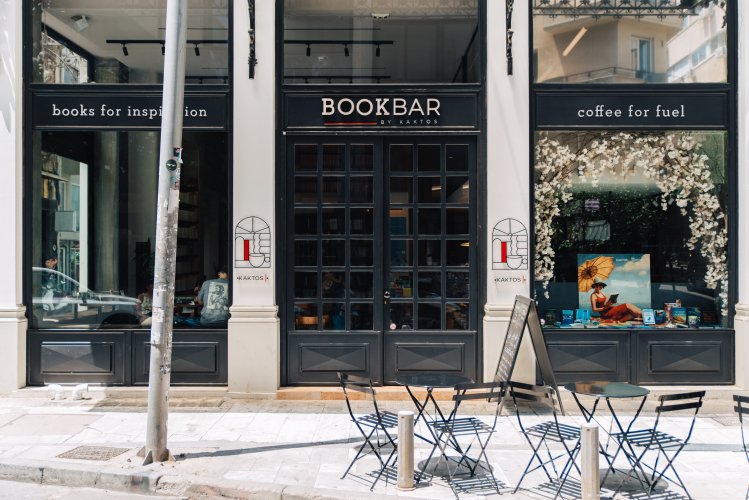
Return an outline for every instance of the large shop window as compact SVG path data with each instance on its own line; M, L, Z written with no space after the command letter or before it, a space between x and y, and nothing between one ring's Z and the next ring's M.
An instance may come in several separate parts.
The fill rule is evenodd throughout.
M158 84L163 82L163 63L165 28L166 0L149 0L123 3L115 0L86 1L80 0L31 0L33 50L32 82L37 83L66 84L86 83L135 84ZM199 84L228 84L229 74L228 68L229 0L189 0L188 5L186 76L186 83Z
M537 83L606 84L699 83L718 83L727 81L727 66L728 56L724 2L713 1L699 2L680 0L669 0L653 2L566 2L562 0L533 0L534 78Z
M538 132L535 137L535 217L536 239L535 262L536 294L542 314L548 326L573 323L577 319L587 324L587 313L594 324L614 326L643 322L657 325L675 327L726 326L728 315L727 134L723 132L652 131L560 132Z
M284 83L335 83L339 84L386 83L478 83L480 76L480 37L478 33L478 0L468 0L457 2L384 2L337 0L321 2L314 0L285 0L283 40L284 48Z
M34 132L33 137L33 169L31 175L33 190L32 220L31 323L33 328L149 328L152 302L159 142L158 132L99 132ZM228 150L226 134L217 132L184 132L183 142L186 153L181 178L176 276L175 327L224 327L229 311L221 306L223 317L218 318L209 303L227 305L228 284L224 274L222 282L218 272L228 263Z

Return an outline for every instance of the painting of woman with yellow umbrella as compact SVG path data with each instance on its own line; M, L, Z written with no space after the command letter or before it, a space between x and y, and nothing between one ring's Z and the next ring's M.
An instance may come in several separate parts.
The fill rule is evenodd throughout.
M617 269L617 283L628 288L628 295L643 295L644 303L649 304L650 289L649 270L649 255L579 255L579 261L583 260L578 269L578 292L582 295L591 291L589 298L590 307L594 314L599 316L602 321L613 322L642 321L642 309L633 303L625 303L617 304L619 294L606 295L603 290L607 285L607 281ZM581 306L583 301L581 296Z

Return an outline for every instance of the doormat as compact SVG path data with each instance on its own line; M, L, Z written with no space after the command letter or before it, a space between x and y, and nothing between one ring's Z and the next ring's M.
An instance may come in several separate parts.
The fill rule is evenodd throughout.
M59 458L99 461L106 461L123 454L129 450L129 448L101 447L90 446L80 446L56 456Z

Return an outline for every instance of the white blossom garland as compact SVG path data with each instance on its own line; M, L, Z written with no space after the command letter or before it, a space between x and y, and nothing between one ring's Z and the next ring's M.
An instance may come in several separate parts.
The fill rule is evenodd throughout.
M684 133L658 134L641 134L622 132L613 134L604 133L587 133L575 152L571 147L547 136L540 137L535 148L535 169L536 173L535 194L535 279L543 284L545 298L549 298L548 285L554 275L555 253L552 247L553 221L560 213L560 205L572 200L571 188L574 174L582 182L589 182L596 188L603 173L608 172L613 175L626 176L639 169L647 178L652 179L661 191L660 203L663 210L674 204L680 209L681 214L688 217L691 234L685 245L692 251L699 246L700 253L707 261L705 280L707 287L718 291L722 315L726 318L728 310L727 232L725 215L720 205L715 185L711 178L709 159L692 135Z

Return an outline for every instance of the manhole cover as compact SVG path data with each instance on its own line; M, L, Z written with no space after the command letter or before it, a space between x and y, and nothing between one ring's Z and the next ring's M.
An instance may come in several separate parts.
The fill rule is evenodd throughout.
M56 456L61 458L100 461L107 461L128 451L128 448L103 447L85 446L80 446Z

